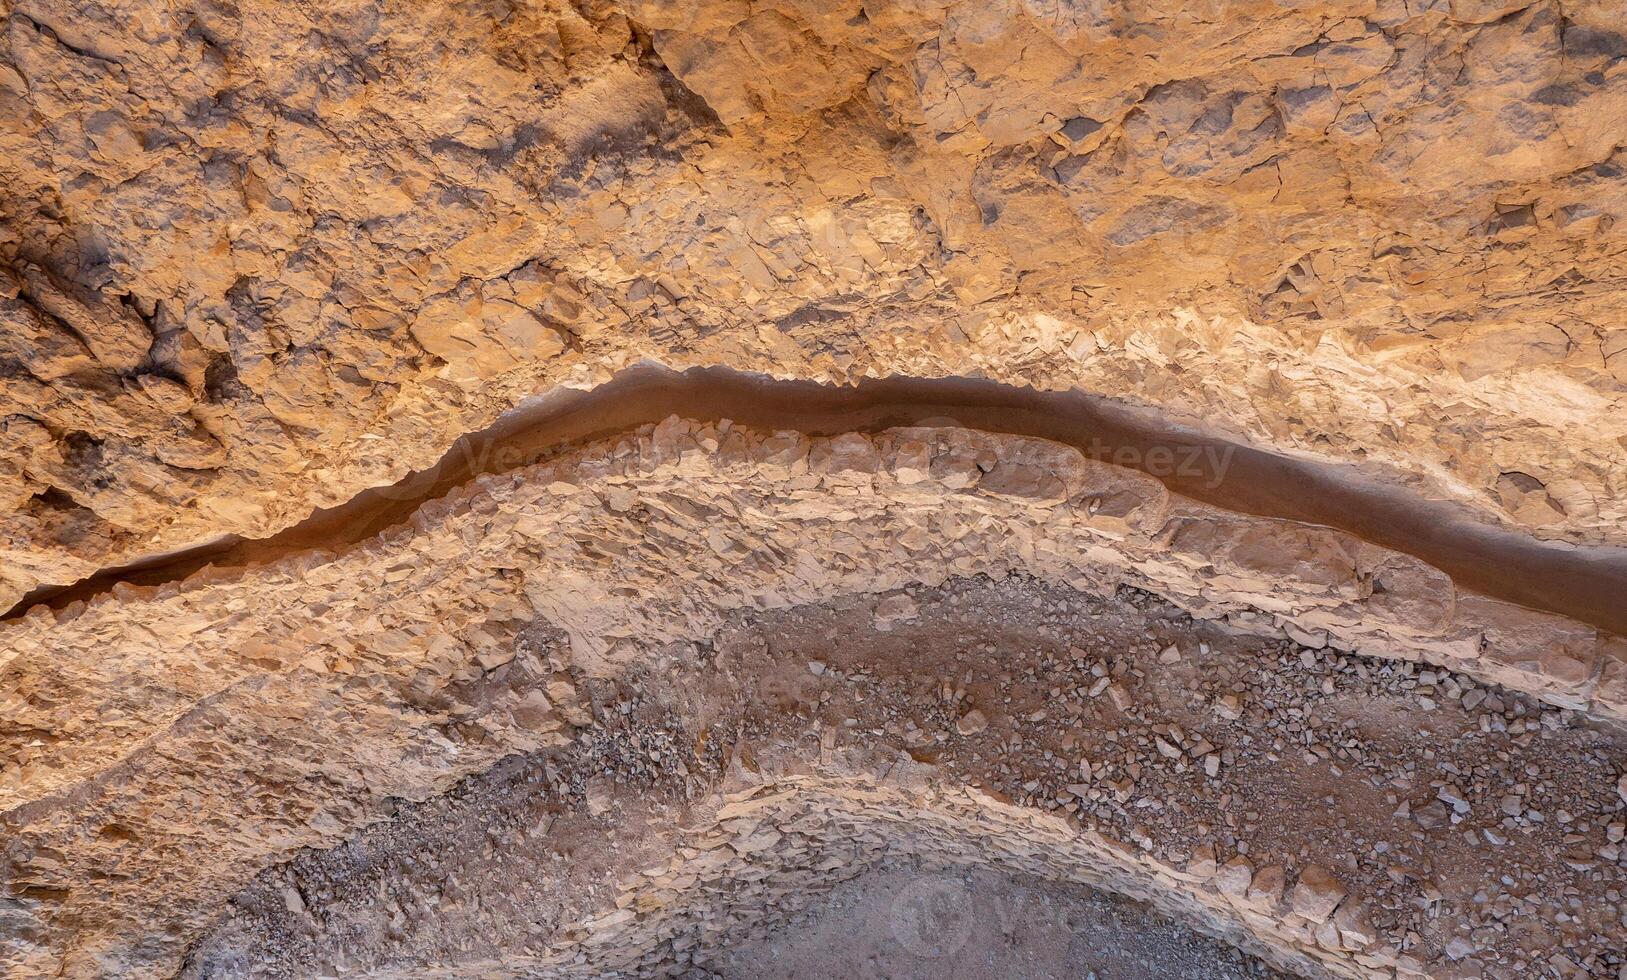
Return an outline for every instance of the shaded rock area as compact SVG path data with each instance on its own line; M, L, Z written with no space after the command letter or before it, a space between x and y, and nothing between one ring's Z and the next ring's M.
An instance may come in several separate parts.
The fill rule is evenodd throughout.
M1095 976L1103 980L1131 980L1142 977L1181 977L1190 980L1234 980L1282 976L1226 947L1109 893L984 872L964 874L911 866L864 876L841 886L772 935L704 959L711 973L729 980L752 977L781 980L839 975L924 980L948 976L973 980L995 980L1017 976L1044 980Z

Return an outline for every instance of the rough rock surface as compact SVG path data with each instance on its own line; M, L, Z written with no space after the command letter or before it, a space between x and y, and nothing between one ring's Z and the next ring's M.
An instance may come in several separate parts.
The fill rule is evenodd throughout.
M647 360L833 383L893 374L1092 392L1157 420L1356 469L1368 484L1434 500L1587 561L1627 546L1627 0L6 0L0 3L0 611L36 591L234 535L259 540L421 469L531 396L598 385ZM1020 880L1052 898L1105 888L1203 935L1146 953L1165 970L1212 939L1240 975L1472 979L1627 975L1627 638L1474 592L1425 560L1322 526L1226 510L1060 444L953 423L808 434L680 418L582 431L539 461L406 495L330 546L306 542L153 586L125 580L0 620L0 973L8 977L653 976L747 970L728 950L773 954L844 894L912 868L953 881ZM954 918L952 887L891 906L906 954L932 959L921 908Z
M4 0L0 87L0 606L36 587L229 532L260 536L436 458L446 445L524 396L560 384L588 384L641 357L836 380L867 374L983 374L1024 384L1087 387L1292 451L1359 463L1545 537L1624 543L1627 335L1618 321L1624 261L1627 11L1621 2L1170 0L1076 3L1063 0L666 0L408 3L401 0Z

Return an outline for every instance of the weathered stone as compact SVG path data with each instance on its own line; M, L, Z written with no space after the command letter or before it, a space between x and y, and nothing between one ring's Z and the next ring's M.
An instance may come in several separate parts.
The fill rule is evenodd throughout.
M982 732L988 728L988 721L982 711L974 709L961 716L956 723L956 729L958 733L964 736L974 735Z
M1347 893L1345 889L1326 869L1312 865L1302 870L1291 894L1291 907L1296 914L1313 923L1327 922Z

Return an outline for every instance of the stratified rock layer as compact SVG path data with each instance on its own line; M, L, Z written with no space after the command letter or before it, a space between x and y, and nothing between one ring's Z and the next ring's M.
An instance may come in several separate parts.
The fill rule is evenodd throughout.
M262 536L437 458L446 445L524 396L562 383L588 384L641 357L833 380L879 374L971 374L1108 393L1289 451L1355 462L1543 536L1622 544L1627 334L1618 323L1624 260L1627 10L1621 3L1375 0L1335 5L1254 0L1113 3L782 0L523 4L181 0L7 0L0 58L0 604L122 561L229 533Z

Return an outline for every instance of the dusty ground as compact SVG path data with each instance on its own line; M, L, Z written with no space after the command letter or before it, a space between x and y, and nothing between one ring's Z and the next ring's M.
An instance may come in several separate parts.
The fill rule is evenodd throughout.
M290 976L500 959L538 949L605 905L620 879L672 847L671 836L727 772L768 757L818 759L840 744L892 744L1018 803L1060 813L1173 863L1205 856L1252 871L1251 902L1273 904L1269 869L1283 869L1288 885L1317 865L1348 891L1349 929L1393 944L1440 975L1466 977L1611 976L1623 970L1623 803L1615 788L1627 741L1572 714L1441 672L1229 633L1137 592L1106 601L1021 580L969 580L912 595L854 596L832 604L739 617L704 645L680 647L621 683L583 681L599 723L574 744L546 756L518 757L425 805L402 805L396 817L330 852L312 852L267 873L235 899L190 959L189 977ZM797 948L887 888L878 868L852 867L861 882L832 897L800 896L784 910L817 909L797 927L759 918L737 937L762 956ZM997 934L975 931L960 955L984 964L993 956L1060 956L1037 932L1028 952L1000 952ZM1080 900L1042 882L1004 883L992 892L1034 896L1068 910ZM1120 924L1160 957L1168 930L1135 915ZM672 969L706 966L707 950L673 951Z
M707 951L703 969L727 980L809 980L832 977L885 977L891 980L1084 980L1143 980L1147 978L1222 980L1281 976L1236 950L1109 893L979 870L970 872L911 866L869 873L839 888L767 938L729 949Z

